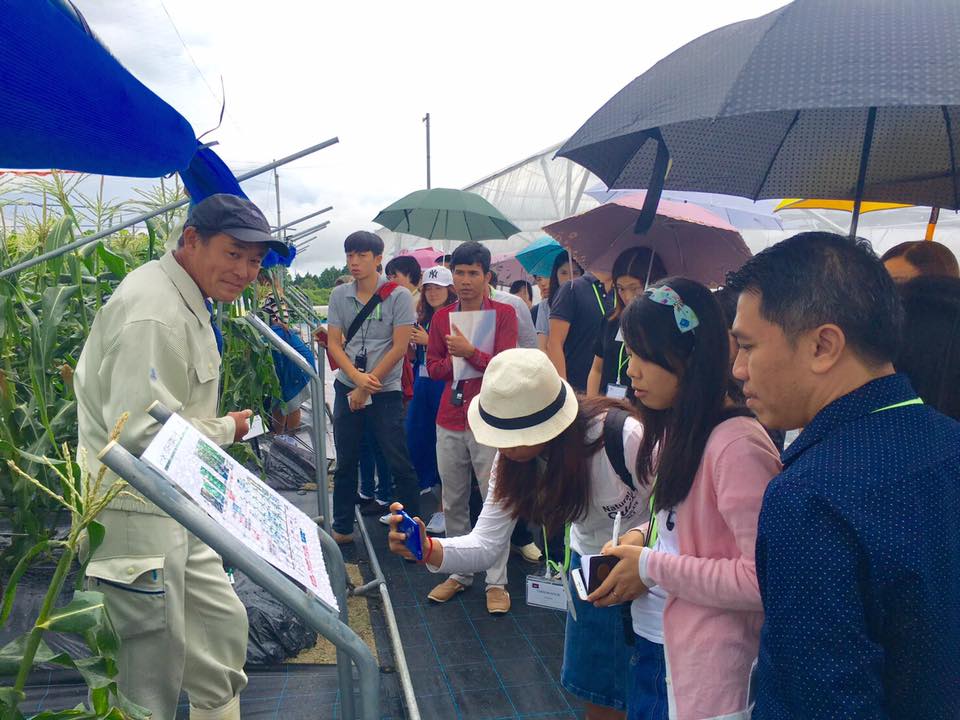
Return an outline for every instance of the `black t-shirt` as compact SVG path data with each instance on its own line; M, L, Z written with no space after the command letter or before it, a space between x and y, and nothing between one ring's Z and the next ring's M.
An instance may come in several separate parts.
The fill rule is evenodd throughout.
M566 363L567 381L578 391L585 391L589 372L593 361L595 344L597 340L601 321L610 309L610 304L602 284L589 272L580 277L566 283L560 287L555 298L551 304L550 315L551 321L555 319L567 321L570 325L563 349Z
M603 363L600 390L600 394L606 394L608 384L618 384L630 387L630 380L626 373L628 358L622 341L616 339L620 331L619 319L612 322L605 318L601 321L600 329L594 349L594 356L602 359Z

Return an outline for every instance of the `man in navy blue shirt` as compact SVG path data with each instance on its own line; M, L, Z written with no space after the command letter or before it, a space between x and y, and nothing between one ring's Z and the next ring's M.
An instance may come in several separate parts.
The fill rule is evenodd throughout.
M765 612L759 652L753 720L845 718L937 719L960 718L960 424L923 404L905 376L896 374L891 363L898 351L902 313L894 284L866 242L826 233L803 233L762 251L728 279L728 285L740 294L733 332L740 346L733 374L743 382L748 405L766 427L805 430L783 454L784 471L769 484L761 510L756 548L757 571Z

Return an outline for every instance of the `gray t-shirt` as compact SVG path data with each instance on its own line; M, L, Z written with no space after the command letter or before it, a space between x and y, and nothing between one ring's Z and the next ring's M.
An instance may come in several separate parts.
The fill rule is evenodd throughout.
M549 336L549 325L550 309L549 300L545 299L540 302L539 307L536 324L536 331L538 335Z
M368 317L346 346L345 351L352 363L365 347L367 358L366 369L372 371L392 346L394 327L410 326L415 323L411 293L406 289L398 286L391 293ZM328 305L328 323L330 327L338 327L345 337L350 326L363 307L356 294L356 281L333 288ZM402 359L381 380L383 391L401 391ZM356 386L341 369L336 376L338 381L351 388ZM381 278L377 289L387 281Z
M517 347L534 349L538 347L537 338L529 308L522 299L515 295L493 288L490 297L495 301L510 305L514 308L518 322L518 338Z

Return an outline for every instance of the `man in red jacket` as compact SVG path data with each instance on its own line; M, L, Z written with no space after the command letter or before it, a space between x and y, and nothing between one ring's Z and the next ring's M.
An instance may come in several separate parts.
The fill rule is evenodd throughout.
M463 358L471 366L482 373L493 356L504 350L516 347L518 334L517 316L512 306L491 300L489 296L490 266L491 255L486 247L472 240L457 247L451 258L451 269L459 302L437 311L431 323L427 354L427 365L430 378L446 381L437 417L437 451L438 467L443 485L443 504L447 538L470 533L469 504L472 471L476 476L485 498L496 449L477 443L468 425L467 410L471 401L480 391L482 376L454 382L453 358ZM496 315L493 354L478 350L456 325L451 328L450 317L451 312L493 310ZM493 614L507 613L511 599L505 589L507 575L506 570L509 547L505 547L503 555L486 573L488 611ZM432 590L427 597L436 602L445 602L471 585L474 578L455 574Z

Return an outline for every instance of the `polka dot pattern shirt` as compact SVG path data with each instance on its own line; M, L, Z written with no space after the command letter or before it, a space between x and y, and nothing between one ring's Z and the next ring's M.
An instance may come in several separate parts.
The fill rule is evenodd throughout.
M916 404L876 411L917 397L905 375L892 375L872 381L824 408L783 455L784 470L768 486L760 515L756 551L757 571L765 612L759 655L755 720L855 718L943 720L960 718L960 424L925 405Z

